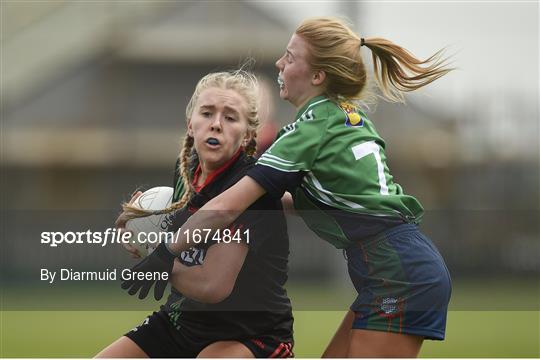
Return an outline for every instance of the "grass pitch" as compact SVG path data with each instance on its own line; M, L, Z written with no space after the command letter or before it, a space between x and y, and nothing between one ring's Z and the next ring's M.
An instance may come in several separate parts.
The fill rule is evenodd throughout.
M420 357L510 357L517 358L524 357L533 358L540 357L540 312L538 308L539 286L534 282L471 282L455 283L451 310L448 315L446 341L425 341ZM120 311L27 311L1 311L0 316L0 357L91 357L126 332L140 323L158 304L149 303L148 310ZM336 330L344 315L347 303L351 301L348 290L334 291L312 287L290 287L289 291L295 307L295 353L297 357L319 357ZM344 309L313 310L309 308L324 309L323 305L331 299ZM68 301L87 301L85 293L72 297ZM67 301L63 296L62 299L43 299L40 301ZM320 303L310 305L309 299L317 299ZM9 295L3 304L15 301ZM13 292L6 288L4 294Z

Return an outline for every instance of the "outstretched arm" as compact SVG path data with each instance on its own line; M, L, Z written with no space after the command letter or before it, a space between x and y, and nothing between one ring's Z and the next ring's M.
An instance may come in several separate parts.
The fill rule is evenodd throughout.
M180 254L181 252L190 248L193 244L188 243L186 232L191 233L196 229L208 229L215 230L222 229L236 220L245 210L265 193L265 189L250 177L245 176L230 188L208 202L187 220L174 236L174 241L168 246L170 251L176 254Z

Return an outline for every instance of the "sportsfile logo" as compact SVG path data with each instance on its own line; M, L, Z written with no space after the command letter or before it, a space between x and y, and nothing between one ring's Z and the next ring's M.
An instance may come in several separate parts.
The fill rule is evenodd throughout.
M128 244L132 242L131 238L132 234L128 232L123 232L115 228L108 228L104 231L91 231L90 229L83 231L70 231L66 232L52 231L45 231L41 233L40 243L55 248L62 244L89 244L98 245L103 247L109 244Z

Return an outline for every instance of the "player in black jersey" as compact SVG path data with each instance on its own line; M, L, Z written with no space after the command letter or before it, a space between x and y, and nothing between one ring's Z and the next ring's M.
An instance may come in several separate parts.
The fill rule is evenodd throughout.
M166 303L138 326L99 353L97 357L292 357L292 317L291 306L284 285L287 279L288 241L285 219L279 199L266 196L260 198L227 229L218 234L202 234L195 246L181 254L174 262L170 280L173 290ZM169 209L171 222L169 231L176 231L194 213L208 201L224 191L245 175L256 161L251 157L255 149L255 130L257 126L257 83L254 76L244 71L209 74L201 79L186 110L188 129L175 171L175 192L172 205ZM131 217L144 214L130 206L126 206L121 223Z

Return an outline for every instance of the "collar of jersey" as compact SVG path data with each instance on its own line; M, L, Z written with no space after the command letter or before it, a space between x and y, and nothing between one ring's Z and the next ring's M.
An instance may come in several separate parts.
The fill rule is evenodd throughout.
M202 185L198 186L196 185L201 172L201 167L199 163L196 170L194 176L192 184L196 192L200 192L209 184L214 181L215 178L222 173L232 165L238 158L244 149L241 146L234 155L226 163L216 170L210 173L207 177Z
M316 103L322 100L329 100L327 96L325 95L319 95L309 100L297 113L297 119L299 119L303 114L305 112L312 106Z

